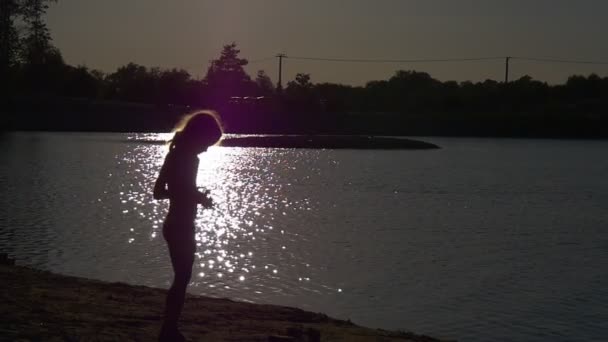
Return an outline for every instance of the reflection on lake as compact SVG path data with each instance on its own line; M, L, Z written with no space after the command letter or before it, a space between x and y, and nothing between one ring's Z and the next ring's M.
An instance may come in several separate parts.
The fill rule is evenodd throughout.
M215 203L214 208L205 210L200 207L196 223L197 259L194 265L192 287L220 288L218 295L252 301L265 299L268 292L276 293L293 291L294 282L307 282L306 286L295 286L301 291L341 291L328 285L311 283L309 265L302 255L292 250L298 250L301 237L296 231L290 231L287 217L301 211L311 211L313 205L307 197L291 198L287 195L294 179L289 175L297 169L289 159L294 157L293 151L264 149L225 148L213 147L199 156L200 164L197 182L199 186L210 190ZM120 194L124 218L130 222L139 218L148 220L151 228L150 239L162 238L162 222L168 208L168 201L155 201L151 199L152 187L169 146L142 145L127 152L117 164L125 164L129 181L121 184ZM298 158L314 163L320 153L313 151L299 151ZM136 135L137 140L166 140L167 136L147 135ZM141 236L131 227L128 243L135 243ZM249 292L248 297L240 298L243 291Z
M382 151L213 148L200 156L199 186L210 189L217 206L210 210L200 209L196 224L198 249L190 292L261 303L289 305L326 313L373 327L407 330L465 341L511 340L544 341L602 340L607 333L608 268L608 142L510 139L464 139L432 138L443 149L430 151ZM152 200L152 186L167 149L165 145L145 144L138 140L159 139L159 135L59 133L15 133L0 135L0 184L4 190L0 196L0 251L9 253L21 263L66 274L168 288L173 273L160 230L169 202Z

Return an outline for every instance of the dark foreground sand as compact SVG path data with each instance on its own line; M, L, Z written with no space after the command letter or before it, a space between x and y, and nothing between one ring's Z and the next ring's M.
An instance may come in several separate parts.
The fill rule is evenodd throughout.
M12 261L0 256L0 325L0 341L155 341L158 333L166 290L64 276L12 265ZM217 299L198 296L188 296L185 306L181 325L183 333L190 341L439 341L432 338L403 332L391 332L360 327L348 322L334 319L322 314L287 307L241 303L225 299Z

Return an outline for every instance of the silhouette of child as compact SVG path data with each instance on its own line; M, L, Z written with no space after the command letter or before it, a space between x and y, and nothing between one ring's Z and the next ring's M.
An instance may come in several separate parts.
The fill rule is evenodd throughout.
M216 114L210 111L200 111L187 116L176 126L176 131L154 187L153 199L170 199L170 207L163 226L163 236L167 243L174 272L174 279L172 285L167 294L164 320L159 337L159 341L186 341L178 329L178 320L184 303L186 290L191 277L193 263L196 249L194 223L198 204L209 209L213 204L208 191L199 192L196 185L196 180L199 163L197 155L205 151L220 140L222 133L221 125Z

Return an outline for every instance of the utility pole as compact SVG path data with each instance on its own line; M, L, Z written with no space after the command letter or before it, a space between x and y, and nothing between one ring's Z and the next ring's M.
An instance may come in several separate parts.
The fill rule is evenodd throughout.
M505 62L505 84L508 84L509 80L509 62L511 58L512 57L506 57Z
M278 81L277 88L280 92L282 89L282 59L287 57L284 53L280 53L275 56L278 58L279 58L279 68Z

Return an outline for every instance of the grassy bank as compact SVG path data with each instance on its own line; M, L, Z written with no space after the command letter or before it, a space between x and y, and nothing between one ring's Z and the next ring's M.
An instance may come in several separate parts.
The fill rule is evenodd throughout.
M0 296L2 296L0 334L2 340L13 341L155 341L158 333L166 290L64 276L12 265L12 261L5 258L0 265ZM190 341L439 341L432 338L404 332L394 332L364 328L345 321L333 319L323 314L308 312L296 308L235 302L227 299L218 299L199 296L189 296L185 306L181 325L183 333Z

